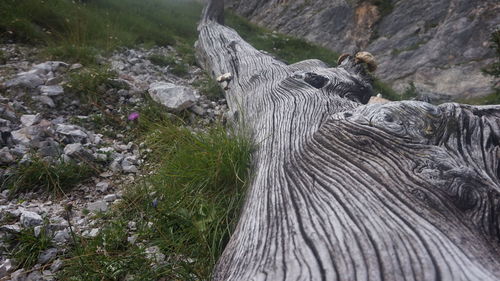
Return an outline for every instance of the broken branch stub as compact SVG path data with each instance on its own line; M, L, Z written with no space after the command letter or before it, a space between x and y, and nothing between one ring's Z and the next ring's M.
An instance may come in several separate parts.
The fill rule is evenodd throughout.
M205 9L204 17L199 26L200 35L196 46L199 62L216 77L226 73L232 73L231 87L225 92L231 111L238 113L257 147L254 153L252 178L238 225L213 273L213 280L493 280L500 279L500 106L472 106L450 103L437 106L422 102L410 101L365 105L373 92L366 69L371 70L366 57L345 56L337 68L332 68L317 59L287 65L253 48L233 30L217 22L222 14L222 1L209 1L216 9Z

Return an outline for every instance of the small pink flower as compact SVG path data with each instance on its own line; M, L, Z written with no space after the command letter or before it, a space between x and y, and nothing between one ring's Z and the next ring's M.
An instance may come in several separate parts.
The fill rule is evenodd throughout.
M139 113L137 112L133 112L129 114L128 119L129 121L133 121L138 119L139 117Z

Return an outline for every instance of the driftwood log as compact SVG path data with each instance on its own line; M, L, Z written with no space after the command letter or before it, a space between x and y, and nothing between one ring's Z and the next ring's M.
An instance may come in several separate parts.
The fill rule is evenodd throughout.
M199 26L199 39L196 45L199 62L215 77L227 73L233 74L226 95L234 120L249 131L257 147L254 154L252 180L238 225L213 273L213 280L371 280L473 280L500 280L500 106L474 106L448 103L437 106L425 102L407 101L365 105L372 94L372 87L363 62L348 55L338 67L331 68L319 60L308 60L288 65L252 47L233 30L223 25L223 1L208 2Z

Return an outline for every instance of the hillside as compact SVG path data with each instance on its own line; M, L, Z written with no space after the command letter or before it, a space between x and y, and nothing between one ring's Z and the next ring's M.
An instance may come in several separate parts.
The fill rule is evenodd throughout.
M225 5L259 25L314 42L340 53L364 50L372 52L380 63L376 74L382 81L387 82L400 93L413 84L418 91L438 100L456 100L487 95L491 93L492 78L484 75L480 70L494 61L495 54L489 41L492 33L500 24L500 4L493 0L479 1L457 0L422 1L412 0L363 0L347 1L341 0L325 1L289 0L288 1L228 0Z

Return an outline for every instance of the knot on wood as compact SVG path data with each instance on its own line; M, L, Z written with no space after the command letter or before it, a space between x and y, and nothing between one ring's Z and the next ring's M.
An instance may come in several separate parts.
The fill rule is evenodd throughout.
M303 73L300 77L301 78L307 83L315 88L319 89L323 87L327 84L329 80L327 77L311 72L305 72L307 73Z
M439 107L423 102L408 101L394 103L396 102L381 104L373 104L360 108L347 114L338 115L337 118L344 119L363 125L377 128L396 136L410 140L417 143L434 143L439 136L443 122L443 115Z

